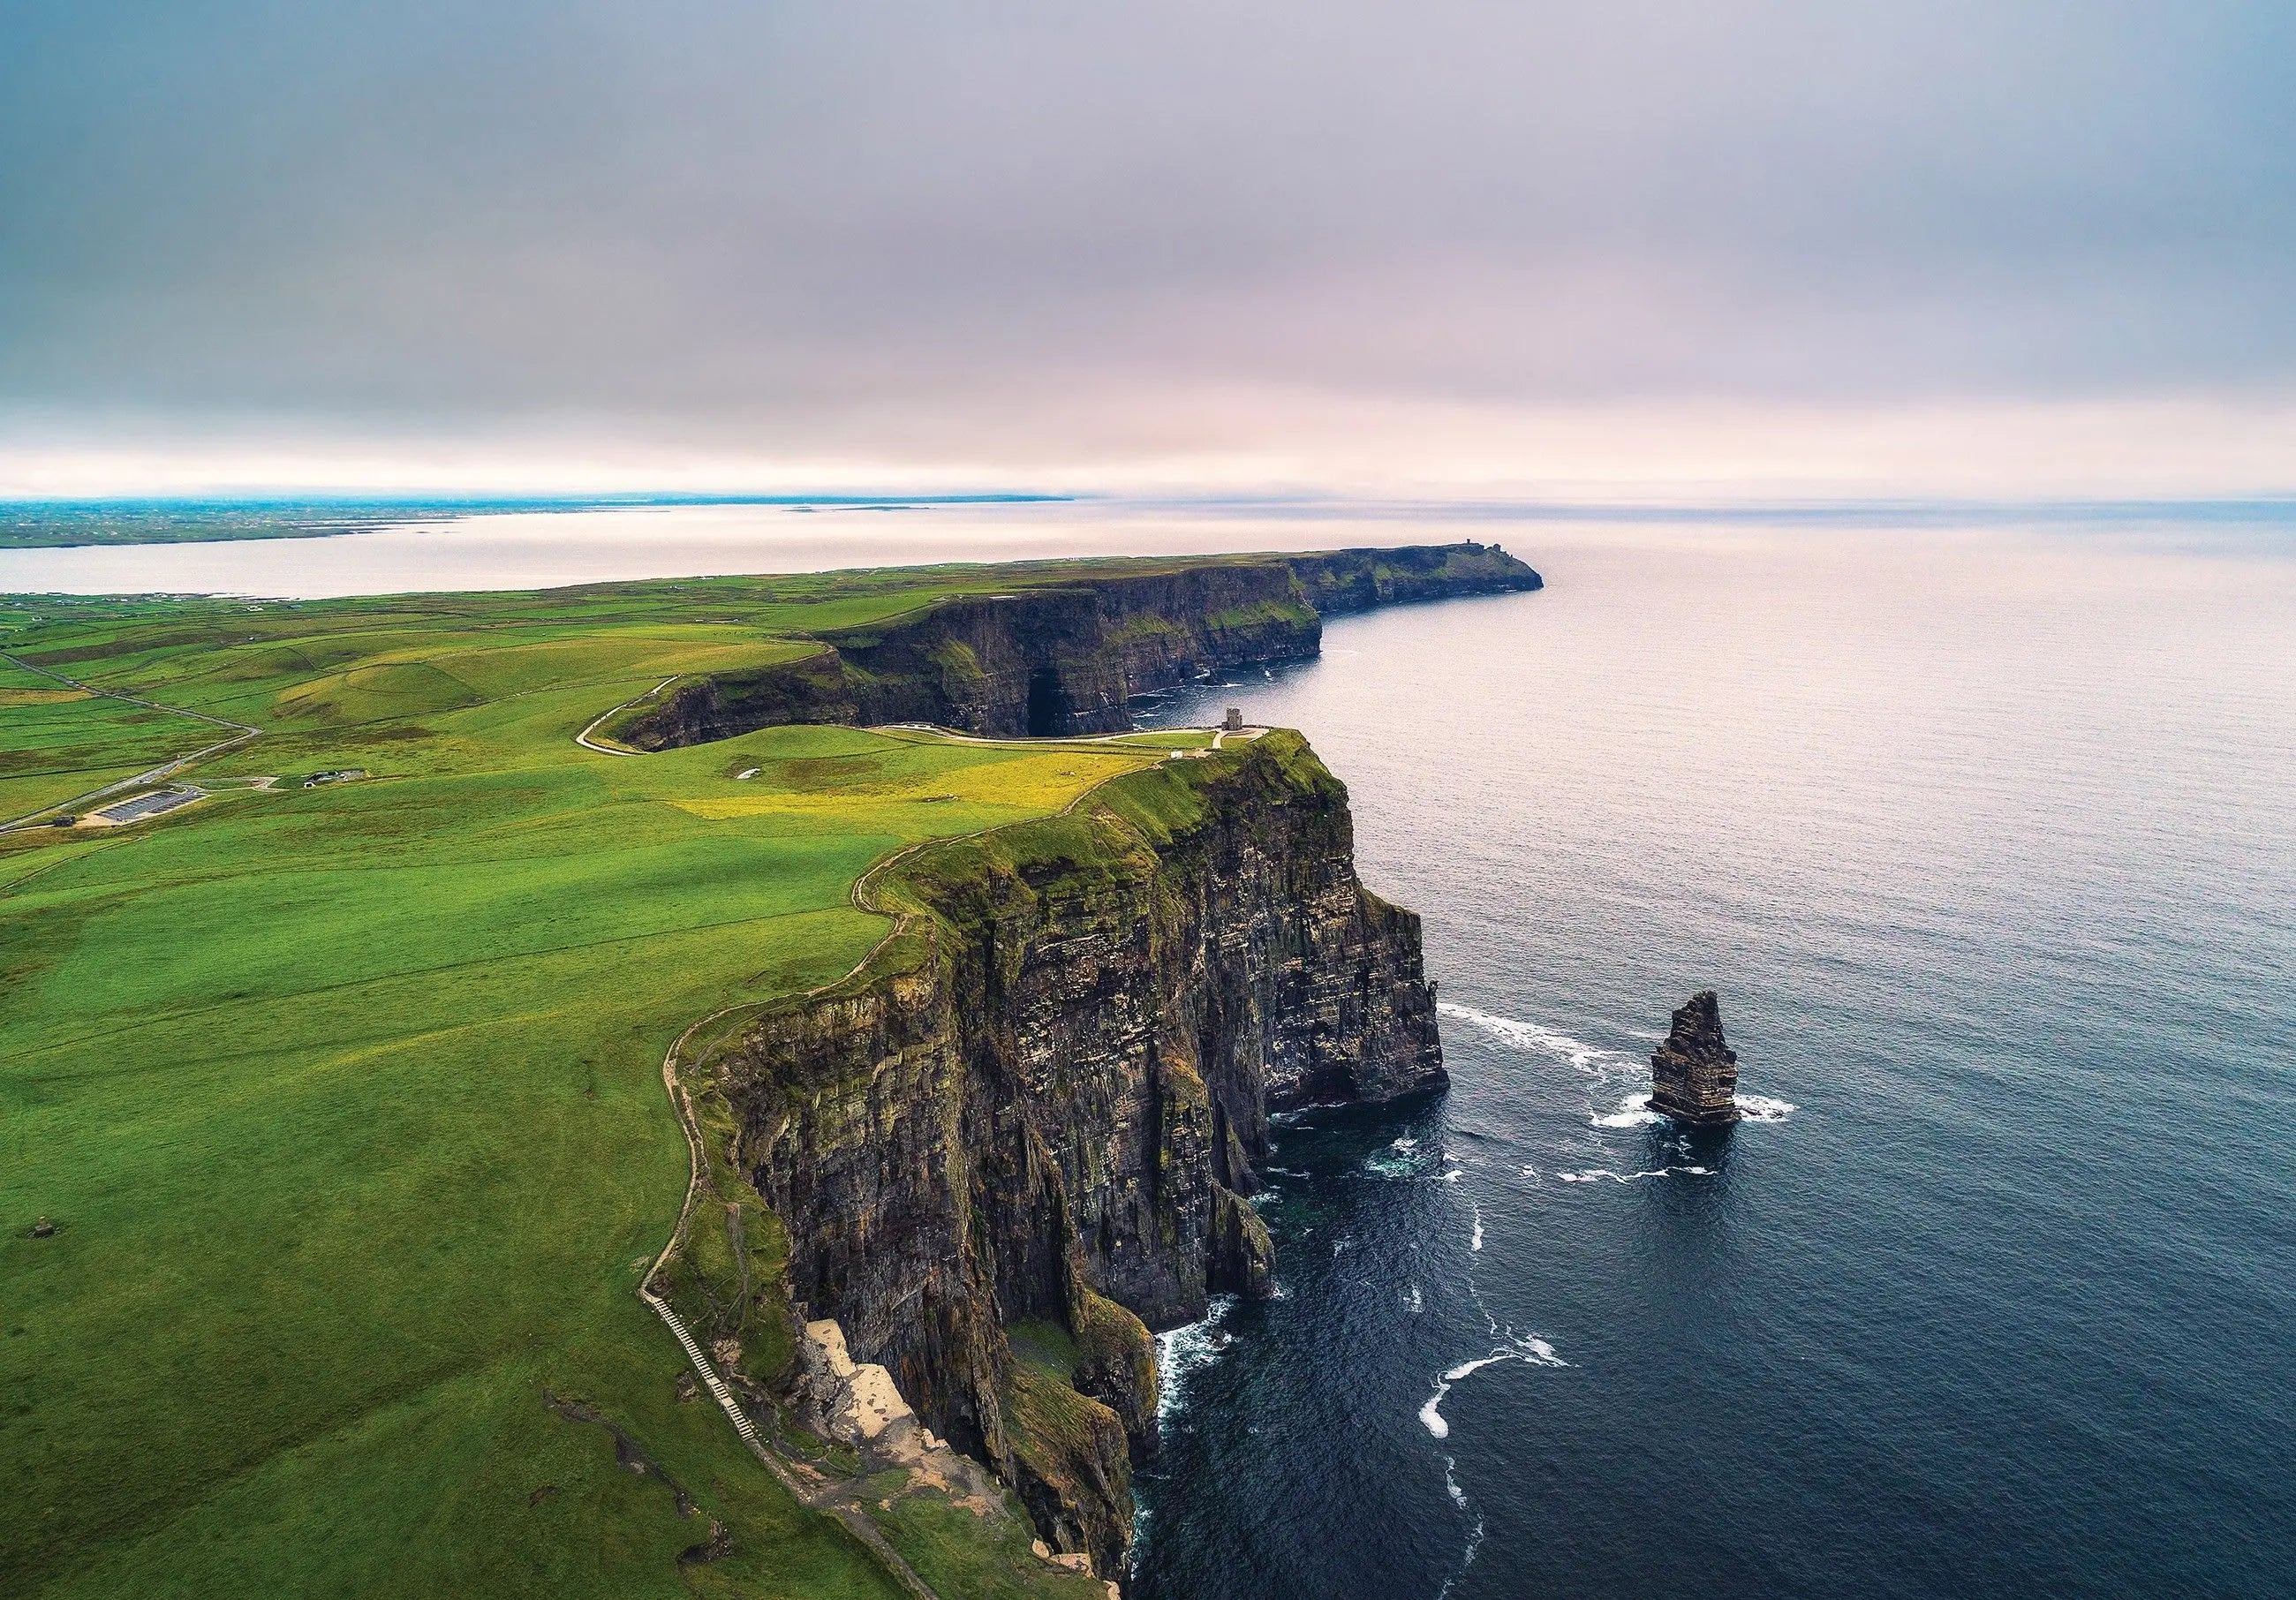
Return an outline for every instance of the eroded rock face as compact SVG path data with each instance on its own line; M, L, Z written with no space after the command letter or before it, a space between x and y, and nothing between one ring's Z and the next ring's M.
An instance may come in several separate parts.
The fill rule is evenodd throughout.
M1464 544L1345 551L1078 578L1074 584L954 599L880 625L822 633L819 652L794 661L689 679L612 728L613 736L647 751L679 747L787 723L884 724L921 720L980 734L1071 735L1130 728L1129 697L1184 684L1213 670L1313 658L1320 651L1321 617L1387 603L1540 588L1539 574L1495 546Z
M875 1440L895 1424L913 1420L914 1415L885 1366L852 1360L841 1329L834 1320L822 1319L806 1323L799 1344L799 1397L806 1409L806 1422L824 1437L857 1445Z
M933 909L925 956L850 994L795 1005L753 1022L718 1067L740 1122L738 1160L789 1230L791 1290L807 1317L840 1321L857 1360L879 1363L935 1430L1013 1482L1048 1542L1120 1572L1131 1534L1130 1459L1154 1448L1156 1372L1148 1329L1201 1317L1213 1292L1267 1292L1273 1249L1250 1203L1273 1109L1312 1100L1381 1100L1445 1084L1432 1002L1421 971L1418 918L1370 896L1356 877L1344 791L1292 734L1271 734L1228 760L1173 763L1130 780L1155 802L1126 814L1123 804L928 853L902 883ZM1026 1319L1057 1325L1075 1341L1075 1370L1065 1383L1017 1361L1004 1329Z
M1724 1124L1737 1121L1740 1114L1735 1103L1736 1055L1726 1046L1715 990L1699 992L1673 1013L1670 1033L1652 1057L1652 1109L1676 1120L1696 1124Z

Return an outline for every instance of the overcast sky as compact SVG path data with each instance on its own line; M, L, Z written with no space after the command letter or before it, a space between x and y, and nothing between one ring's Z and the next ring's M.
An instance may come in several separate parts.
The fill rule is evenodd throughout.
M2179 0L1508 0L736 4L699 0L0 0L0 491L234 481L372 483L1172 482L1836 492L2296 490L2296 4Z

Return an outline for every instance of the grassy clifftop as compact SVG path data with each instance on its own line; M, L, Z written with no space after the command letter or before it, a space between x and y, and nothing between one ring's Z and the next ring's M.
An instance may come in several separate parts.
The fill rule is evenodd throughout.
M1105 778L1161 760L1169 738L1101 744L985 743L800 725L641 757L583 747L577 734L668 679L767 669L817 652L824 635L886 626L965 598L1188 569L1190 562L1102 562L629 584L543 594L270 603L201 599L0 598L0 1591L12 1595L894 1595L901 1592L861 1545L761 1473L709 1403L680 1397L681 1353L632 1292L679 1211L688 1161L659 1079L664 1051L697 1018L836 980L876 945L889 922L851 903L854 881L900 847L1053 815ZM215 743L216 720L258 734L190 771L208 798L132 827L46 826L89 791ZM939 1541L947 1571L998 1567L959 1536L1010 1537L903 1500L908 1539ZM1083 1593L1028 1563L980 1593Z
M688 1022L733 1001L831 980L869 950L885 924L849 905L849 886L872 860L906 843L1045 813L1109 772L1157 755L935 743L805 726L643 759L584 751L573 734L666 672L788 652L756 615L907 606L915 589L860 579L790 597L717 585L704 601L627 594L307 608L211 603L19 604L4 648L34 668L259 726L265 736L193 775L202 780L361 767L369 778L317 788L233 789L166 817L120 830L33 828L0 836L0 1588L11 1594L897 1594L865 1551L765 1478L712 1408L676 1398L680 1354L631 1292L679 1207L687 1163L657 1075L663 1050ZM210 727L73 690L35 704L83 710L71 771L11 780L11 811L208 742ZM590 1407L640 1443L658 1474L618 1466L615 1436L549 1409L545 1391ZM53 767L53 722L2 716L0 743ZM724 1556L689 1562L716 1522L732 1530Z

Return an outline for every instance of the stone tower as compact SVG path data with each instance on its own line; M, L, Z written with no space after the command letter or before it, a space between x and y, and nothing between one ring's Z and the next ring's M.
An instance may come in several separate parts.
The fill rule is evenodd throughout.
M1709 989L1697 994L1673 1013L1671 1032L1652 1057L1652 1109L1675 1120L1695 1124L1726 1124L1740 1120L1735 1102L1736 1055L1726 1045L1719 1016L1718 995Z

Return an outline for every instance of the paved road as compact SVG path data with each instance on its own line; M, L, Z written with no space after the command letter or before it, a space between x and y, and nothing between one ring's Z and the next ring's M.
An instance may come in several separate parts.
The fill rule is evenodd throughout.
M161 712L236 730L233 736L135 775L45 807L0 825L0 833L34 825L38 818L76 808L135 787L161 783L194 764L261 735L258 728L224 718L166 705L127 693L103 689L41 668L2 652L0 659L21 669L94 695L113 699Z

